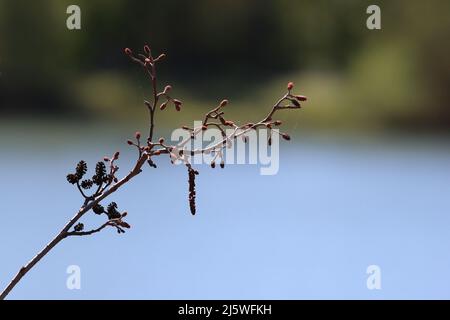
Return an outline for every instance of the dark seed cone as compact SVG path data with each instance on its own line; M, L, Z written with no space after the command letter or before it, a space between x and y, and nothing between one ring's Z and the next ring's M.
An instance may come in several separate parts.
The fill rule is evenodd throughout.
M188 168L188 172L189 180L188 178L189 186L189 202L191 214L194 215L196 214L196 203L195 201L196 197L195 180L195 176L198 175L198 171L195 170L191 168Z
M111 202L107 207L107 214L109 219L117 219L121 217L121 215L118 211L117 209L117 205L115 202Z
M93 181L89 179L85 180L84 179L81 183L81 187L84 189L90 189L93 185Z
M76 176L78 175L72 174L68 174L66 178L69 183L74 184L78 182L79 180L80 179Z
M87 165L85 161L82 160L77 164L76 169L76 176L80 179L82 179L85 174L86 174L87 170Z
M78 224L74 226L74 231L79 232L83 230L84 228L84 224L82 223L78 223Z
M99 215L105 212L105 210L103 206L99 204L95 204L97 205L94 205L92 209L94 213Z

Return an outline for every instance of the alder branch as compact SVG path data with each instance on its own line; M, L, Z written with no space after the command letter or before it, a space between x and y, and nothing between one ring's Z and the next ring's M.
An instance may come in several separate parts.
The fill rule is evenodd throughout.
M147 163L150 167L157 168L152 158L165 154L170 155L171 161L180 160L186 165L188 172L189 194L189 204L192 215L196 213L196 200L195 177L200 173L193 168L189 158L197 153L216 152L215 156L211 165L214 169L216 157L221 157L221 168L224 164L222 149L235 140L238 136L243 136L251 130L256 130L263 127L268 128L272 133L272 127L282 125L281 121L272 119L278 110L301 108L300 102L306 101L306 97L292 94L291 92L294 86L292 82L288 82L287 91L275 104L267 116L257 123L248 123L238 127L234 122L226 119L223 108L228 104L228 100L224 100L216 107L206 113L201 126L196 128L182 127L191 133L190 138L176 145L166 145L163 137L156 142L153 141L155 128L155 115L158 108L162 111L169 105L173 105L176 111L181 111L182 102L169 94L173 88L167 84L162 92L158 92L157 73L156 65L165 58L165 54L161 54L157 58L153 57L150 47L145 45L143 54L134 55L129 48L125 48L125 54L134 62L141 66L149 77L152 90L151 101L143 101L149 111L149 131L146 144L142 145L140 132L135 133L135 141L127 140L128 144L137 148L138 152L138 157L130 172L120 179L116 176L119 168L116 164L119 158L119 152L115 152L112 157L106 157L95 165L95 174L90 178L85 178L87 171L87 164L83 160L78 163L74 173L67 174L67 181L76 186L84 200L80 208L52 240L26 264L16 274L0 295L0 299L5 299L10 292L31 269L58 244L64 239L73 236L86 236L96 234L109 227L115 228L119 234L131 227L124 219L128 213L119 211L116 202L111 202L106 209L100 203L117 191L136 176L142 172L142 167ZM223 139L211 147L193 150L188 155L182 149L202 131L209 127L215 127L221 131ZM108 220L99 226L88 231L84 231L84 224L79 221L91 210L97 215L106 214ZM285 139L290 141L290 136L285 133L279 133ZM225 134L227 128L232 128L233 132L229 135ZM87 191L96 185L95 191L88 195ZM109 165L108 171L105 162Z

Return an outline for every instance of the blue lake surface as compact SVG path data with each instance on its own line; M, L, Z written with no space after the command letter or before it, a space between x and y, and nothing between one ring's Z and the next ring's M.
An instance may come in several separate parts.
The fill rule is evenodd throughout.
M60 244L34 268L10 294L11 299L345 299L390 299L399 298L450 299L450 149L447 141L424 140L420 142L398 139L361 143L350 139L299 137L295 143L282 143L279 173L273 176L261 176L257 165L230 165L223 170L200 166L197 182L197 216L190 216L187 198L187 174L184 168L171 166L166 159L159 159L160 168L147 170L110 198L119 204L119 209L128 211L127 220L133 227L121 236L111 229L89 237L67 239ZM113 153L116 146L95 139L59 144L45 143L46 147L38 147L42 141L33 136L17 138L21 143L2 141L0 176L2 230L0 234L0 285L4 287L20 266L40 250L79 208L81 200L75 188L65 181L65 176L82 157L92 166L108 152ZM81 290L69 290L66 286L69 265L79 265L81 272ZM381 290L369 290L366 284L369 265L378 265L381 271ZM135 154L122 144L122 157L119 163L123 174L130 169ZM82 220L88 228L98 226L104 219L92 213Z

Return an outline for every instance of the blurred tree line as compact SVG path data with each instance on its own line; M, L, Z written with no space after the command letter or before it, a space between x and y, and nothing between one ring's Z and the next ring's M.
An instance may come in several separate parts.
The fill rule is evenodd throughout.
M147 42L158 52L167 52L169 61L163 65L164 79L170 79L200 106L228 93L250 112L259 108L249 106L265 101L280 89L289 76L302 86L303 92L311 97L310 110L304 122L312 126L335 127L391 127L437 129L450 129L450 44L448 40L450 31L450 1L377 1L382 10L382 31L371 31L366 28L366 9L373 1L350 0L346 1L328 0L304 1L218 0L174 1L79 0L75 2L66 0L0 0L0 111L2 115L57 117L95 115L116 117L123 113L124 105L140 104L146 83L137 70L124 58L123 47L139 49ZM66 28L66 7L75 3L81 7L82 30L71 31Z

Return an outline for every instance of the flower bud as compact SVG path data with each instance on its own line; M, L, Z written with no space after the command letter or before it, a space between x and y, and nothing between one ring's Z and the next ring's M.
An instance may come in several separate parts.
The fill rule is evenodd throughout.
M160 145L161 144L164 143L165 140L162 136L159 140Z
M288 141L292 138L286 133L283 133L281 134L283 138L284 139Z
M223 161L220 163L220 167L223 169L225 167L225 163Z
M135 138L139 140L141 138L141 134L138 130L135 134Z
M211 168L215 168L215 163L213 160L211 163Z
M278 120L277 119L274 123L275 126L278 126L282 124L282 121Z
M182 104L182 102L181 101L177 99L173 99L173 103L176 105L181 106Z
M132 50L129 48L125 48L124 51L126 55L132 55Z
M224 122L224 125L229 126L233 126L234 124L234 122L228 120Z
M295 98L299 101L307 101L307 97L302 95L296 95Z
M164 89L163 93L165 94L169 92L172 88L172 86L171 85L167 85Z
M221 107L223 107L227 105L229 101L226 99L225 99L221 101L220 106Z
M133 141L129 140L127 140L127 144L129 145L133 145L134 144Z
M115 152L113 156L113 160L115 160L119 159L120 152L118 151L116 152Z
M150 54L151 52L150 47L147 45L145 45L144 48L144 50L146 54Z
M160 110L164 110L166 108L167 104L167 102L165 102L160 105Z
M287 88L289 91L293 89L294 85L294 83L293 82L289 82L287 85Z
M206 131L208 127L206 126L208 125L203 125L202 128L203 131Z
M165 58L166 56L166 54L162 53L164 54L160 54L157 58L157 60L161 60Z
M105 157L104 156L103 161L108 162L110 161L109 157Z

